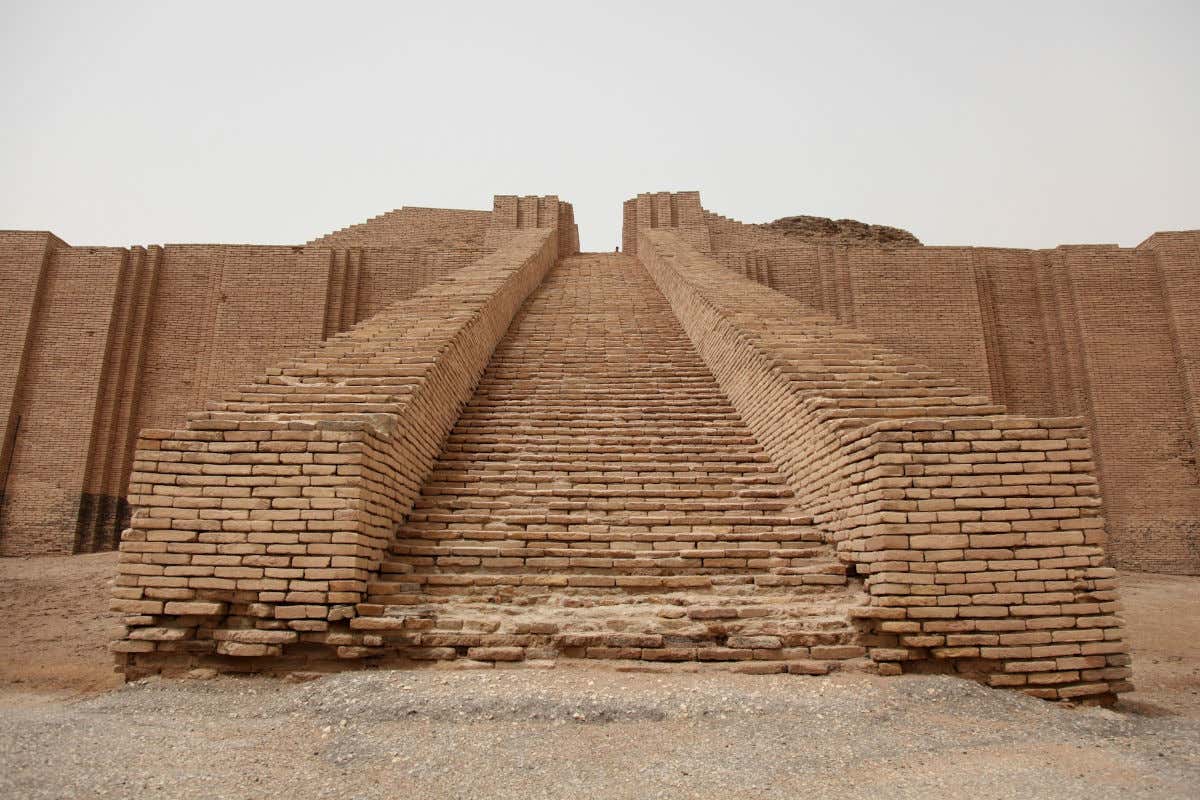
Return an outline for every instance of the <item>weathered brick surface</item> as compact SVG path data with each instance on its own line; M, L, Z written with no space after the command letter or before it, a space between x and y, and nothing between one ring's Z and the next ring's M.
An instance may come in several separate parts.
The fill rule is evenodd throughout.
M0 232L0 302L5 310L0 331L0 524L3 520L4 494L11 471L13 452L22 421L20 390L28 384L28 363L36 321L41 311L49 262L56 246L62 244L52 234L41 232ZM37 552L39 545L34 539L25 546L11 549L17 552ZM0 537L0 549L5 545Z
M138 508L123 539L114 608L129 615L130 636L143 627L185 628L180 639L161 640L154 652L214 652L229 656L274 656L301 631L316 635L361 599L398 522L406 516L448 432L517 308L555 260L557 240L554 230L515 233L497 252L376 315L371 322L330 340L314 352L267 371L266 376L190 417L186 429L142 431L130 485L130 502ZM278 641L249 641L222 633L253 628L294 632Z
M111 374L105 367L111 322L129 267L129 252L115 248L60 248L52 250L45 262L35 323L26 338L19 398L13 416L20 415L19 427L14 423L8 444L9 459L0 478L5 481L0 519L0 530L20 532L18 537L4 536L0 543L4 555L72 551L80 512L86 511L89 459L96 416L102 411L103 380Z
M310 241L308 245L370 247L404 247L443 250L466 249L483 246L485 236L493 218L489 211L404 207L377 216L365 222L351 226Z
M409 648L446 648L440 659L479 658L478 642L524 649L526 659L567 657L723 664L749 660L774 660L776 672L809 655L809 647L843 645L857 636L844 609L859 602L831 548L794 508L795 498L719 388L644 268L627 255L590 255L562 259L520 313L496 352L473 398L454 427L411 515L398 530L391 552L350 629L389 632L374 658L410 657Z
M721 392L645 270L628 256L564 258L515 319L464 411L440 397L437 408L458 417L428 477L409 472L372 442L373 479L405 485L372 495L371 505L421 487L412 508L389 509L367 539L350 539L344 522L340 543L359 546L340 561L312 537L328 526L290 517L312 493L288 477L283 464L347 466L362 475L359 446L319 450L306 438L312 418L340 421L360 418L346 396L281 397L297 387L275 381L243 390L206 417L138 452L147 472L135 474L136 502L146 506L122 546L125 571L116 606L129 615L130 634L115 646L128 675L198 663L260 669L459 660L466 665L566 657L708 663L771 661L770 671L814 672L808 660L864 661L846 608L859 602L834 554L806 518L794 515L791 492ZM306 422L289 424L279 466L264 458L262 415L285 412ZM394 308L354 332L376 348L381 337L402 341ZM378 362L381 381L403 381L406 371L389 348ZM145 565L169 562L181 586L164 590ZM201 459L202 476L183 479L168 452ZM218 548L185 563L170 550L192 554L201 542ZM220 530L192 521L196 508L202 520L219 520ZM453 355L439 350L438 365L453 364ZM154 519L165 515L173 528L165 533ZM254 412L252 428L239 416Z
M133 503L114 599L130 630L114 647L130 676L202 663L240 670L456 660L470 667L568 657L701 663L752 672L824 673L833 666L870 666L882 674L939 666L1045 697L1107 696L1128 688L1110 558L1118 564L1187 572L1200 570L1200 487L1195 458L1200 390L1194 280L1200 232L1157 234L1138 248L1064 247L1044 251L813 244L704 211L697 192L656 193L625 202L625 255L580 255L571 205L551 196L496 196L491 212L403 208L298 247L187 245L127 249L70 247L46 233L0 232L0 296L7 304L0 353L0 554L111 548Z
M865 577L871 605L859 615L879 622L864 640L876 661L895 664L950 663L958 671L1048 697L1114 693L1127 689L1128 661L1116 613L1115 570L1104 565L1104 526L1089 440L1083 419L1014 417L918 364L876 345L867 337L750 280L731 277L726 268L689 246L672 232L643 229L637 250L729 397L791 483L801 505L837 544L840 556Z
M6 303L0 351L0 482L0 553L7 555L111 549L128 517L126 493L135 435L142 428L172 428L216 393L252 378L273 363L348 329L427 285L488 255L518 228L492 216L492 212L405 208L342 234L326 237L305 247L186 245L127 249L71 247L47 233L0 232L0 290ZM548 212L521 227L553 227L563 220L559 249L578 250L570 205L556 199L532 198Z
M625 249L633 251L638 228L668 228L729 269L786 294L953 378L957 383L1025 415L1084 416L1095 445L1098 476L1105 489L1112 563L1129 568L1200 574L1200 428L1197 423L1196 361L1200 359L1194 273L1200 261L1200 231L1156 234L1134 250L1109 245L1065 246L1048 250L953 247L890 247L812 243L702 210L696 192L645 194L625 204ZM658 207L689 209L673 216L651 213Z

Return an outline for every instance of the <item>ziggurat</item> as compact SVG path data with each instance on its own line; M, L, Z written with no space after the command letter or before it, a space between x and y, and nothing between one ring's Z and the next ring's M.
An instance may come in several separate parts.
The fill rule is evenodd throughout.
M1200 417L1200 232L1158 233L1136 248L1073 246L1044 251L924 247L913 241L794 234L779 226L745 225L705 211L696 192L643 194L625 203L623 253L581 254L571 206L555 197L496 196L491 212L404 208L296 247L181 245L123 248L70 247L47 232L0 232L4 325L0 333L0 554L121 550L113 603L127 626L113 649L127 678L210 665L224 671L283 672L426 664L472 667L586 658L756 672L947 671L1043 697L1106 700L1129 688L1130 660L1121 636L1114 567L1200 573L1200 488L1194 451Z

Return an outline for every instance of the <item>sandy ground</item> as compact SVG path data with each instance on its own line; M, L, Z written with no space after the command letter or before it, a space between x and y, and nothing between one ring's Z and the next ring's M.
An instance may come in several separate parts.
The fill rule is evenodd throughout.
M1128 635L1134 647L1135 691L1112 709L1067 707L944 677L876 678L857 674L818 678L670 673L626 673L572 666L552 670L420 671L341 674L302 684L254 678L145 682L122 687L103 645L117 626L103 610L115 558L108 555L0 560L0 610L9 624L0 631L0 798L147 797L237 798L554 797L647 798L801 796L920 798L1194 798L1200 782L1200 579L1132 573L1122 576Z
M51 691L57 693L87 693L120 686L121 678L112 671L113 660L105 645L120 632L119 616L107 610L116 562L115 552L68 557L0 558L0 618L7 623L0 627L0 697L18 690Z

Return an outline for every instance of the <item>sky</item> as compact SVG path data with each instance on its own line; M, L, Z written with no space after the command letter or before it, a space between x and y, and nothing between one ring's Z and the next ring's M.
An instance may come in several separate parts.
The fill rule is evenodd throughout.
M556 194L574 204L584 250L611 250L620 240L621 202L639 192L699 189L705 208L751 223L801 213L906 227L927 244L1049 247L1062 243L1138 243L1157 230L1200 229L1200 2L760 2L624 2L222 2L73 2L0 0L0 228L51 230L72 244L117 245L193 242L294 244L403 205L490 209L492 194Z

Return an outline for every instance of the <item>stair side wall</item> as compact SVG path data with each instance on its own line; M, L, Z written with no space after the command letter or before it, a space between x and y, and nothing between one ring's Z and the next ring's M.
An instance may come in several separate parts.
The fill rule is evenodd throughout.
M1111 695L1128 689L1129 660L1117 616L1115 570L1104 565L1105 531L1087 432L1080 418L1032 418L1006 414L977 397L940 398L937 386L915 392L911 385L932 375L846 327L752 281L730 276L727 269L668 232L647 230L640 235L638 253L727 394L845 560L864 576L872 605L861 616L874 621L873 657L883 672L948 667L998 686L1010 686L1047 698ZM859 393L840 393L849 372L858 377Z
M1097 473L1108 502L1109 558L1121 568L1200 575L1200 430L1197 426L1195 364L1200 358L1193 287L1200 264L1200 231L1159 232L1135 249L1106 245L1069 245L1040 250L1007 248L847 245L810 242L701 210L708 232L708 246L696 246L732 271L784 293L872 336L878 342L915 358L1019 413L1037 416L1083 415L1096 451ZM625 208L626 250L633 252L638 229L660 227L648 204L634 199Z
M285 645L339 645L329 625L349 618L380 563L396 525L404 518L492 353L524 299L538 285L558 256L556 231L520 231L494 253L382 311L372 321L329 340L312 353L268 370L260 379L193 415L185 429L142 431L130 486L130 502L137 507L123 540L113 608L126 614L127 632L114 646L128 675L139 674L173 658L226 657L233 659L280 655Z

